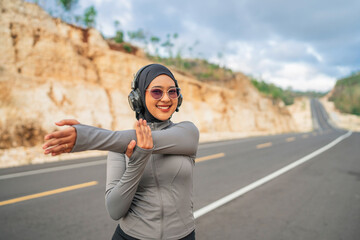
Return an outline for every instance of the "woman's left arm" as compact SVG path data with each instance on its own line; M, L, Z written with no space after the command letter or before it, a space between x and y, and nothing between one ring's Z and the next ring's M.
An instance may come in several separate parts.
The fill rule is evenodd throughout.
M154 144L153 154L178 154L191 156L196 154L199 137L199 131L193 123L189 122L182 122L166 129L152 131L152 135ZM88 150L104 150L122 153L126 152L127 145L132 139L136 139L136 135L134 130L116 131L112 131L80 124L75 126L77 133L77 137L75 145L71 152L76 152Z
M78 124L73 126L76 130L76 140L74 145L71 150L71 152L78 152L88 150L103 150L121 153L125 153L128 143L132 140L136 140L135 130L116 131L112 131L86 125ZM199 132L196 126L191 122L185 121L174 125L166 129L160 130L152 131L152 135L154 144L153 154L174 154L192 156L196 156L199 138ZM58 153L55 147L53 156L62 153L60 149ZM51 147L51 140L49 140L49 144L45 143L44 148ZM50 139L53 137L57 138L58 133L49 136ZM52 153L51 149L44 153ZM53 142L57 142L60 140L58 139Z

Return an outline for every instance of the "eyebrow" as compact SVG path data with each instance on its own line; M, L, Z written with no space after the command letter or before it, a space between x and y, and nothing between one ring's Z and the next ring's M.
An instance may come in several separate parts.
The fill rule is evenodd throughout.
M162 86L152 86L154 87L150 87L153 88L165 88ZM171 86L168 88L176 88L176 86Z

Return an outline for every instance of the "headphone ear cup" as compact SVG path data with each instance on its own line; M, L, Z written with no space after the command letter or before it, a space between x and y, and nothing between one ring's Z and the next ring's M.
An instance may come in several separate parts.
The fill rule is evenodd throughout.
M140 95L140 90L138 89L134 90L132 90L128 96L129 106L130 104L131 109L137 113L138 113L142 112L143 108L143 106Z
M178 99L178 104L177 105L176 112L180 111L179 110L180 105L181 106L183 99L183 97L181 93Z

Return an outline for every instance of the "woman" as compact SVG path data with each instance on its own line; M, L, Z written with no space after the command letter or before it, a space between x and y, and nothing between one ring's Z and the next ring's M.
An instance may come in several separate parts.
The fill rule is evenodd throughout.
M58 155L64 152L75 152L87 150L108 150L107 169L107 178L105 200L107 209L111 217L115 220L121 219L112 239L195 239L192 194L193 169L195 161L199 137L199 132L195 125L188 121L175 124L170 121L171 116L180 107L182 100L178 84L172 73L164 66L157 64L150 64L139 70L132 84L132 91L129 96L129 104L136 113L137 120L135 130L117 131L111 131L80 124L75 120L64 120L57 125L73 125L70 128L50 134L45 137L46 142L43 147L46 154Z

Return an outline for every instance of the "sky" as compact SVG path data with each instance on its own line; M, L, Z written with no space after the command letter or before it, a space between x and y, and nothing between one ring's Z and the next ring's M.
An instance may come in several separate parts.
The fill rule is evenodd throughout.
M114 21L119 21L119 26L124 32L142 29L150 36L159 36L163 42L168 34L176 33L179 35L175 42L175 48L180 51L184 57L200 57L264 81L275 84L281 87L304 91L308 90L323 91L329 91L338 79L360 70L360 0L305 0L301 1L285 0L209 0L205 1L191 0L87 0L78 0L76 7L76 12L83 12L89 5L94 5L97 11L96 26L105 36L113 36L115 32ZM189 52L189 47L193 47L193 51Z

